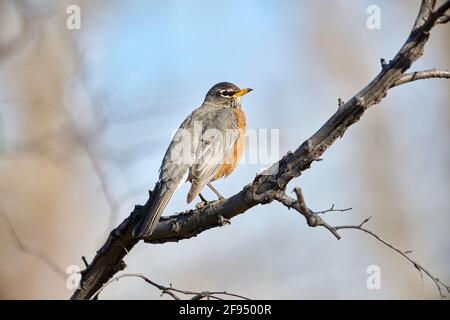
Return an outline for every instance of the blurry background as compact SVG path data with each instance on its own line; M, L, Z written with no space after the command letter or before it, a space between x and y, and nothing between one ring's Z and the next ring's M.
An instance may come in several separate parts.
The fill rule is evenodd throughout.
M242 100L250 129L280 129L280 154L296 148L336 111L338 97L348 100L380 71L380 58L391 59L405 40L417 14L420 1L199 1L26 1L0 0L0 262L0 299L67 299L73 292L67 288L64 272L69 265L81 265L82 254L90 261L110 230L127 216L135 204L143 203L157 179L160 162L174 130L193 109L200 105L207 90L218 81L230 81L255 90ZM338 207L354 207L351 212L330 214L325 218L332 224L357 224L370 215L374 219L366 226L402 248L413 250L412 256L445 282L450 282L450 165L450 92L447 80L423 80L395 88L324 154L324 158L288 187L301 186L312 210L326 210L333 203ZM160 283L190 290L224 290L255 298L369 298L420 298L421 284L419 273L407 261L359 231L342 231L343 240L338 241L324 228L309 229L303 217L275 203L255 208L233 220L231 226L202 233L198 237L177 243L137 246L126 258L127 272L139 272ZM440 25L433 30L423 57L412 68L416 70L433 67L449 69L450 28ZM101 298L122 299L159 299L160 292L137 279L127 278L108 286ZM241 164L229 178L215 184L224 196L231 196L253 179L260 165ZM81 6L81 30L68 30L66 7L72 3ZM381 31L366 28L367 6L374 4L381 8ZM381 290L367 290L367 266L378 265L381 269ZM185 204L186 184L176 195L164 213L169 214L193 207ZM439 298L436 288L429 279L425 279L424 298ZM214 198L208 190L204 196ZM7 219L15 230L13 235Z

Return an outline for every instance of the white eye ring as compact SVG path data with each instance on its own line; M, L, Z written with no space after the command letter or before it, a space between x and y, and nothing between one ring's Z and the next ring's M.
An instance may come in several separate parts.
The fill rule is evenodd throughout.
M232 95L235 93L231 91L224 89L226 90L220 90L219 92L221 96L229 98L233 96Z

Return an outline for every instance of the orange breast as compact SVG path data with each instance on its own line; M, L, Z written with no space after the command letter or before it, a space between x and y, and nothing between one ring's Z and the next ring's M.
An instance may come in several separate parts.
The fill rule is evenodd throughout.
M239 107L234 109L239 130L239 136L234 145L233 150L229 155L222 166L214 177L214 180L220 179L220 178L228 176L235 168L238 164L242 156L245 146L245 142L246 120L245 115L241 108Z

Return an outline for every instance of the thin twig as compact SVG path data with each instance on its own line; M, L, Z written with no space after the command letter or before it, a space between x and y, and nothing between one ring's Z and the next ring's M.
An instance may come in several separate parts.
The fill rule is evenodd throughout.
M398 80L396 82L392 84L391 88L407 83L419 80L429 79L436 78L441 78L450 79L450 72L448 71L444 71L432 69L429 70L419 71L408 73L404 75Z
M346 212L352 210L352 207L341 209L337 209L333 206L335 205L333 203L330 209L329 209L321 211L315 211L314 214L323 214L331 212Z
M409 257L410 250L406 251L399 249L392 244L383 239L378 235L371 231L363 227L371 218L370 216L364 220L358 225L352 225L330 226L324 220L317 216L318 213L322 213L334 211L347 211L352 208L342 209L334 209L334 204L330 209L319 212L313 212L306 204L301 188L297 187L293 189L297 196L297 201L294 200L283 193L277 196L277 200L289 208L293 208L305 216L307 222L310 227L324 226L338 239L342 238L337 231L345 229L354 229L362 231L370 235L393 250L397 252L411 262L420 273L422 280L422 284L421 295L423 295L423 272L436 284L441 299L445 299L445 295L443 294L442 287L446 289L450 294L450 287L442 282L434 275L416 261Z
M82 256L82 260L86 268L87 266L88 268L89 264L85 256Z
M409 257L407 253L403 250L399 249L391 243L385 240L378 235L371 231L363 227L364 224L368 222L370 218L365 219L360 225L348 225L336 226L334 227L336 231L346 229L353 229L362 231L370 235L405 258L420 272L424 272L435 284L438 290L441 299L444 299L446 297L443 292L442 288L445 288L448 293L450 293L450 286L444 283L436 276L429 271L415 260Z
M85 137L80 131L74 120L67 110L62 106L59 109L66 121L66 125L72 133L79 145L84 149L85 153L89 160L99 180L100 184L101 190L105 198L107 204L109 208L109 223L108 230L113 227L118 214L119 204L115 201L113 193L109 185L106 173L98 160L93 153L91 145Z
M120 275L116 276L111 279L106 283L93 295L91 299L97 297L109 284L122 278L129 277L134 277L142 279L146 282L155 287L161 291L161 296L165 294L169 295L175 300L180 300L180 297L175 293L180 293L188 296L192 295L191 300L200 300L204 298L211 298L219 300L222 300L222 298L216 296L219 295L226 296L235 298L239 298L245 300L250 300L249 298L239 295L231 293L224 291L205 291L197 292L189 290L183 290L175 288L171 285L167 287L159 284L155 282L143 275L138 273L125 273Z
M421 282L420 299L421 300L425 299L424 298L424 280L423 271L420 269L418 269L419 275L420 273Z
M18 250L24 253L34 256L52 270L57 276L63 280L66 280L66 274L51 257L44 252L40 250L23 243L14 228L8 217L0 206L0 214L5 221L8 227L9 231L14 244Z

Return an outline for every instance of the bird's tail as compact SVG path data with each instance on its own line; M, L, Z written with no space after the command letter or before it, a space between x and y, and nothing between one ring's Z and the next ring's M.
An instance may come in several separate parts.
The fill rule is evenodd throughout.
M160 181L156 185L152 193L150 201L146 206L147 213L141 223L137 225L133 231L133 236L138 238L147 237L151 235L156 227L159 221L161 215L168 203L173 194L177 190L171 190L174 188L168 188L166 184Z

